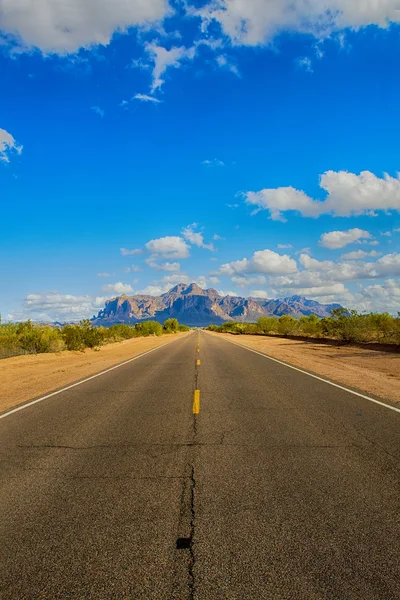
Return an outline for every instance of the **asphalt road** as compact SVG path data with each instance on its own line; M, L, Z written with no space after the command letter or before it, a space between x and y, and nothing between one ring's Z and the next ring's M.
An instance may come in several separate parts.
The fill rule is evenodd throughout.
M400 600L400 414L300 373L204 332L194 333L122 367L0 420L0 598L5 600L118 599L297 600Z

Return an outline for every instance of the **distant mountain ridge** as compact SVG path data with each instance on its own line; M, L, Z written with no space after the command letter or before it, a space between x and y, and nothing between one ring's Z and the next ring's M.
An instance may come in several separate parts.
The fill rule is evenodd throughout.
M294 296L273 300L227 296L221 296L217 290L211 288L204 290L196 284L191 284L178 284L168 292L157 297L144 295L129 296L123 295L106 301L105 306L91 322L95 325L109 326L121 323L130 324L148 320L155 320L162 323L169 318L177 318L181 323L191 326L206 326L212 324L220 324L226 321L254 322L261 316L275 316L290 315L296 317L315 314L321 317L329 316L331 309L340 307L339 303L325 305L301 296Z

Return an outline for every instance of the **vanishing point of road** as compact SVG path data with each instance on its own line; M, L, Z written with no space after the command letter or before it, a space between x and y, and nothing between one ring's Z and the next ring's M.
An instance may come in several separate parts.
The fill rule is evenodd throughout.
M122 599L211 600L400 600L400 413L307 375L211 334L194 332L124 365L0 419L0 599L5 600L118 600Z

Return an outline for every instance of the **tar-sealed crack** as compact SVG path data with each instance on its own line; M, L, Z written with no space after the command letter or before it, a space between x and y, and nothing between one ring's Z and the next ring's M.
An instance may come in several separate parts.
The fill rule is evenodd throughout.
M197 442L198 432L198 424L197 415L193 414L191 426L191 441L184 444L187 448L187 457L185 478L182 489L180 515L178 529L178 536L176 542L176 562L174 590L172 597L181 599L183 596L189 600L194 600L196 593L196 583L195 574L196 558L194 549L194 545L196 522L196 509L195 496L196 492L195 459L196 446L205 445ZM199 369L197 364L195 368L194 387L195 390L199 389Z
M190 554L189 569L189 598L193 600L195 596L195 576L194 572L195 562L195 556L193 548L193 542L195 530L195 516L196 518L195 509L195 490L196 484L194 466L192 466L191 477L190 481L191 487L190 510L191 514L190 531L190 545L189 550Z

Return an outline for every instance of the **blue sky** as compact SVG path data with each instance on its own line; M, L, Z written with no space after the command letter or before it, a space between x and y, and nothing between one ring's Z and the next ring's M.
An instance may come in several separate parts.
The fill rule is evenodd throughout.
M400 182L399 178L400 16L395 0L375 0L367 4L354 0L222 0L198 2L111 0L93 0L46 0L28 9L22 0L0 6L0 196L2 223L0 243L0 311L4 319L77 319L95 314L108 298L124 292L160 294L177 283L194 281L225 293L269 298L300 294L325 302L336 301L361 310L400 311Z

